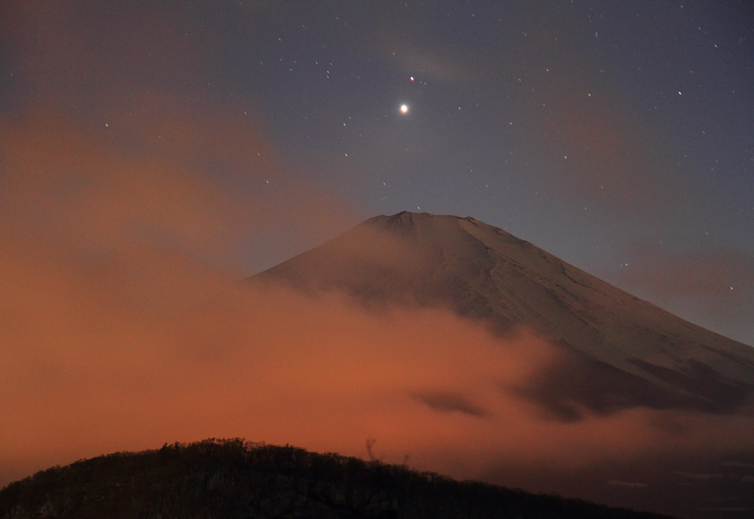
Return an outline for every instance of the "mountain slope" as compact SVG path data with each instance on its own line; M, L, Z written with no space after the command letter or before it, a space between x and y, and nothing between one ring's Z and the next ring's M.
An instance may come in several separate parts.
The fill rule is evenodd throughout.
M522 395L536 400L562 419L578 419L580 405L601 413L638 405L659 408L690 408L723 413L741 410L754 392L754 348L723 337L686 321L602 281L544 251L497 228L471 218L403 212L395 215L373 217L345 234L251 278L249 283L285 283L304 291L341 290L367 305L394 304L449 307L460 315L489 324L497 333L506 334L523 325L560 346L564 359L526 387L519 388Z

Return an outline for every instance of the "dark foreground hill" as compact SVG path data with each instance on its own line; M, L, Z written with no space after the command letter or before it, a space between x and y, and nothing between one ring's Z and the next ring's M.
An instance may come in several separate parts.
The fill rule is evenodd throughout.
M311 453L299 448L247 443L235 440L208 440L191 444L167 445L160 449L136 453L116 453L45 470L19 482L12 483L0 491L0 519L49 518L223 518L526 518L618 518L632 519L665 517L660 515L613 508L551 495L537 495L476 482L460 482L432 473L419 473L400 466L364 461L332 454Z

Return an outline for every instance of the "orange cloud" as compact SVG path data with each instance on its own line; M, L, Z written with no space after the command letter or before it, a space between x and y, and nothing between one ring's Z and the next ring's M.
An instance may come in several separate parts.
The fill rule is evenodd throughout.
M281 288L256 291L233 286L226 295L191 313L157 323L112 307L101 306L74 285L52 285L58 298L43 309L29 303L25 322L4 331L3 404L8 418L0 436L5 452L15 454L2 462L22 465L26 470L112 450L144 448L176 440L187 441L207 437L242 436L257 441L294 444L318 450L364 456L364 440L377 437L374 453L386 461L400 462L407 453L415 466L475 478L503 464L523 464L567 472L607 462L624 462L673 449L689 453L699 449L724 452L748 447L751 419L635 409L567 424L544 418L535 406L500 388L524 383L540 365L557 359L557 353L548 343L525 331L504 340L445 311L399 308L375 313L354 307L339 295L307 296ZM723 445L715 442L721 429L726 431ZM29 322L42 323L36 330Z

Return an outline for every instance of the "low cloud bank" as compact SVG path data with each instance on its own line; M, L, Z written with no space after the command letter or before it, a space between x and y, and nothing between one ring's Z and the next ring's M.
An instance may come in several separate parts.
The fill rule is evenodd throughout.
M742 452L749 449L754 422L746 416L719 416L635 408L603 416L589 414L574 423L554 420L535 404L506 389L521 386L544 365L558 361L558 350L525 329L506 339L492 336L487 330L443 310L396 308L373 313L336 294L310 296L279 288L256 290L228 284L218 297L192 311L166 319L150 318L124 297L103 305L97 290L52 276L39 283L45 296L29 301L2 330L2 405L5 410L0 436L4 454L0 466L6 481L47 466L112 451L148 448L175 441L190 441L208 437L237 437L366 457L365 440L373 438L372 455L386 462L401 463L409 455L410 465L462 477L487 477L502 465L569 473L604 464L631 463L641 458Z

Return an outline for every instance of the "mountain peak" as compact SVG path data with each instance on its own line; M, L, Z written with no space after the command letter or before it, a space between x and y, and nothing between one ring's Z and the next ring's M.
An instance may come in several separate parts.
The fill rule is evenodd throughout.
M425 212L418 212L402 211L393 215L379 215L366 220L362 225L380 228L389 228L408 229L417 226L450 224L454 222L466 221L476 225L483 223L470 216L462 217L451 215L437 215ZM509 234L501 229L495 228L486 224L481 224L496 230L500 234Z
M459 236L467 235L482 242L500 240L509 241L520 246L532 248L531 244L512 235L504 230L485 223L470 216L462 217L451 215L437 215L425 212L419 213L402 211L393 215L381 215L370 218L354 229L354 231L362 227L378 231L401 231L404 236L412 236L414 241L421 242L429 241L447 248L452 248ZM459 249L454 252L462 253ZM482 236L487 236L486 240Z

